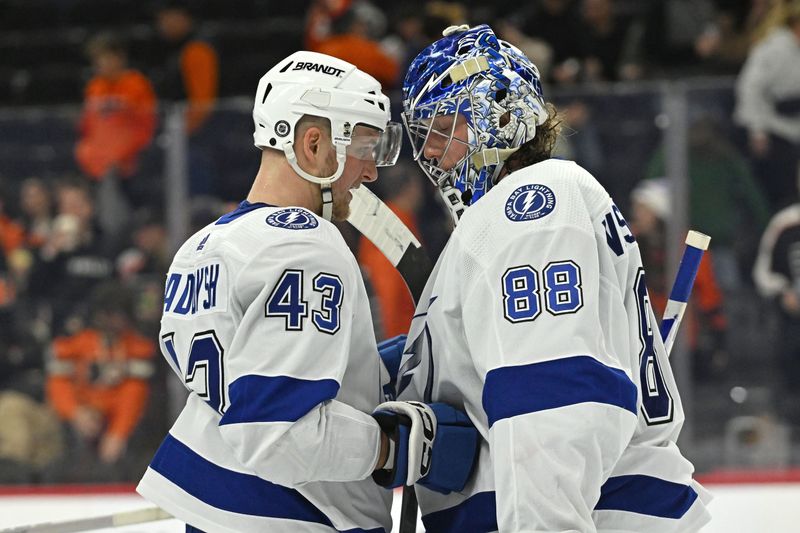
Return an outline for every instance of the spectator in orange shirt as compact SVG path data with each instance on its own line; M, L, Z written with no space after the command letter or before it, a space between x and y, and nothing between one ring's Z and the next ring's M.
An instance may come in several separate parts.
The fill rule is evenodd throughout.
M156 77L156 85L160 98L171 101L187 101L186 130L191 135L200 129L212 111L218 95L219 77L219 69L217 53L210 43L198 37L195 31L194 20L187 2L174 0L161 3L156 11L156 23L158 31L166 46L164 53L165 57L163 65Z
M361 236L358 247L358 261L365 273L378 301L379 315L383 331L382 339L408 333L415 308L413 301L402 277L381 252L369 240ZM418 228L416 212L423 199L423 185L420 181L418 173L412 171L408 173L408 167L404 165L386 168L383 184L390 184L385 195L386 203L401 220L419 239L420 233Z
M647 286L653 309L657 317L663 317L672 280L667 279L667 239L666 226L670 217L670 194L669 185L665 178L643 180L631 193L631 228L638 242L644 266L647 270ZM727 367L728 359L725 342L727 323L723 308L723 296L715 277L713 266L713 255L710 250L703 257L696 278L692 296L684 321L689 343L695 375L698 380L704 381L717 376Z
M97 456L103 464L117 463L125 450L128 440L144 412L149 390L148 380L153 374L152 358L156 347L152 342L138 333L132 325L133 301L131 294L117 283L108 283L98 287L93 293L92 304L94 324L72 336L56 338L52 345L52 356L48 364L47 398L49 402L61 418L69 422L80 441L90 447L97 446Z
M316 51L321 42L328 38L331 34L331 26L332 20L339 17L348 10L349 10L352 4L352 0L312 0L311 4L307 12L304 35L304 44L306 49Z
M4 191L0 190L0 252L7 256L23 245L25 241L25 231L23 226L18 223L10 216L5 212L5 196Z
M128 67L125 47L118 38L110 34L101 34L94 38L87 47L88 54L91 58L96 75L90 80L85 89L84 108L79 127L81 136L74 151L81 170L98 182L112 172L122 177L129 177L135 172L138 154L152 142L156 123L156 99L152 85L144 75Z
M368 21L363 19L359 10L350 9L334 20L332 24L332 35L321 41L315 51L342 59L351 63L376 78L384 88L390 88L396 86L399 74L399 67L396 60L382 49L380 44L370 38Z
M164 101L187 104L184 126L188 137L188 157L189 191L192 196L216 194L214 180L218 178L216 163L211 154L216 147L219 133L208 125L218 96L219 84L219 63L217 53L208 41L200 37L196 29L189 2L178 0L163 0L156 9L156 27L162 39L163 61L154 72L154 78L159 98Z
M4 192L0 190L0 336L6 336L12 323L13 311L16 300L16 286L10 265L10 260L23 246L25 238L24 228L10 217L5 211Z

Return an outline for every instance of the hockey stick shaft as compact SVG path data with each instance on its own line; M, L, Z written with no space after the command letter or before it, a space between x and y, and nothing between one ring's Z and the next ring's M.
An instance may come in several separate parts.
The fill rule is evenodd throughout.
M686 245L669 297L661 324L660 331L667 354L670 354L675 341L680 324L683 318L702 258L710 243L710 237L697 231L692 230L688 233L685 241Z
M73 533L138 524L173 518L173 517L158 507L150 507L129 511L125 511L107 515L55 522L42 523L25 526L19 526L0 530L0 533Z
M416 305L418 302L433 266L426 252L413 234L397 216L376 196L363 185L353 191L353 198L350 204L351 211L348 221L375 245L400 273ZM413 486L404 486L399 527L400 533L414 533L416 529L418 504L415 491Z

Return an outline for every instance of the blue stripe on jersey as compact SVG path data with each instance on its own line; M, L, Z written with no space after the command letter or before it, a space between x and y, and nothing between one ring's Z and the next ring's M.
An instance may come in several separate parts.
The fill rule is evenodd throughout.
M602 510L625 511L664 518L677 519L681 518L692 505L698 496L692 487L645 475L625 475L609 478L601 489L601 496L594 510Z
M489 491L475 494L456 506L429 514L422 517L423 523L428 533L480 533L497 531L495 491Z
M699 496L690 486L684 485L645 475L628 475L609 478L601 489L601 496L594 510L624 511L670 519L681 519ZM490 491L475 494L456 506L423 516L422 521L429 533L483 533L497 530L495 492Z
M226 224L254 210L264 207L275 207L271 205L261 202L251 203L246 200L240 203L235 210L228 213L219 218L214 225L221 225Z
M175 367L180 375L180 365L178 361L178 357L175 350L174 345L174 334L170 334L164 337L163 338L164 345L170 357L173 360Z
M308 380L284 376L245 375L235 380L229 387L230 406L221 419L220 425L240 423L263 422L292 422L298 420L321 402L335 398L340 386L334 379Z
M637 415L637 388L622 370L609 367L589 356L575 356L532 364L496 368L487 373L484 386L482 402L490 427L499 420L525 414L587 402L602 403L617 406Z
M329 519L302 495L298 491L275 484L253 475L232 471L208 461L168 433L149 466L178 486L184 491L208 505L230 512L262 517L269 517L318 523L333 527ZM354 528L341 533L385 533L384 528L364 529Z
M297 520L332 525L327 517L296 490L277 485L253 475L237 472L224 468L205 459L168 433L149 466L191 495L209 505L227 511L241 514Z

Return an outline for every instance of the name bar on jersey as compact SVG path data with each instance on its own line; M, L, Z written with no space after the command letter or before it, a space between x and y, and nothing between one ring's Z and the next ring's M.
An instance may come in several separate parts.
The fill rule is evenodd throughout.
M169 272L166 283L164 301L164 312L179 316L191 316L227 310L227 289L225 283L226 279L224 265L220 263L211 263L192 270L173 270Z

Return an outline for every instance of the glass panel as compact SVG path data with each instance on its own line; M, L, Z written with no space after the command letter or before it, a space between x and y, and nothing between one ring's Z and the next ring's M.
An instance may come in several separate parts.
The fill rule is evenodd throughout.
M763 229L777 205L770 205L758 160L751 159L744 134L732 120L734 96L731 80L702 80L693 82L604 85L595 88L551 91L548 96L563 112L565 129L556 155L579 162L606 187L636 233L643 251L651 300L662 310L677 253L667 249L667 231L683 224L670 218L684 206L689 225L713 237L709 265L696 282L692 308L682 326L684 337L672 357L688 417L681 446L700 471L751 466L784 467L791 463L791 430L797 421L796 387L791 382L794 347L788 344L796 323L757 293L751 275ZM45 356L56 337L97 326L96 319L110 308L129 309L136 327L149 341L157 340L164 276L175 246L187 238L170 221L175 209L190 217L189 232L204 226L246 197L261 160L252 140L251 99L222 100L201 129L189 134L184 165L168 163L181 132L166 129L166 110L161 110L156 138L136 158L135 170L117 169L117 181L91 179L76 162L80 109L43 107L0 110L0 159L4 260L0 265L0 338L9 356L0 391L19 390L40 401L45 400ZM173 415L159 407L183 395L173 375L157 354L150 401L139 430L133 433L124 466L107 475L114 479L135 480L169 427ZM448 218L405 145L398 166L379 170L382 178L371 187L386 198L410 179L420 181L425 191L418 219L422 236L435 257L448 237ZM81 460L73 457L42 469L0 470L0 481L28 480L71 481L103 480L104 472L77 468ZM641 199L653 213L666 219L650 236L637 204ZM684 178L687 197L670 207L661 194ZM52 208L37 216L36 189L40 182L51 197ZM98 291L109 280L131 291L131 302L113 293ZM109 368L89 365L90 379L109 379ZM668 176L670 168L685 168L687 176ZM65 181L78 183L78 189L60 188ZM355 243L358 237L342 226L348 240ZM646 191L640 187L644 179L656 180ZM670 159L685 152L686 162Z

